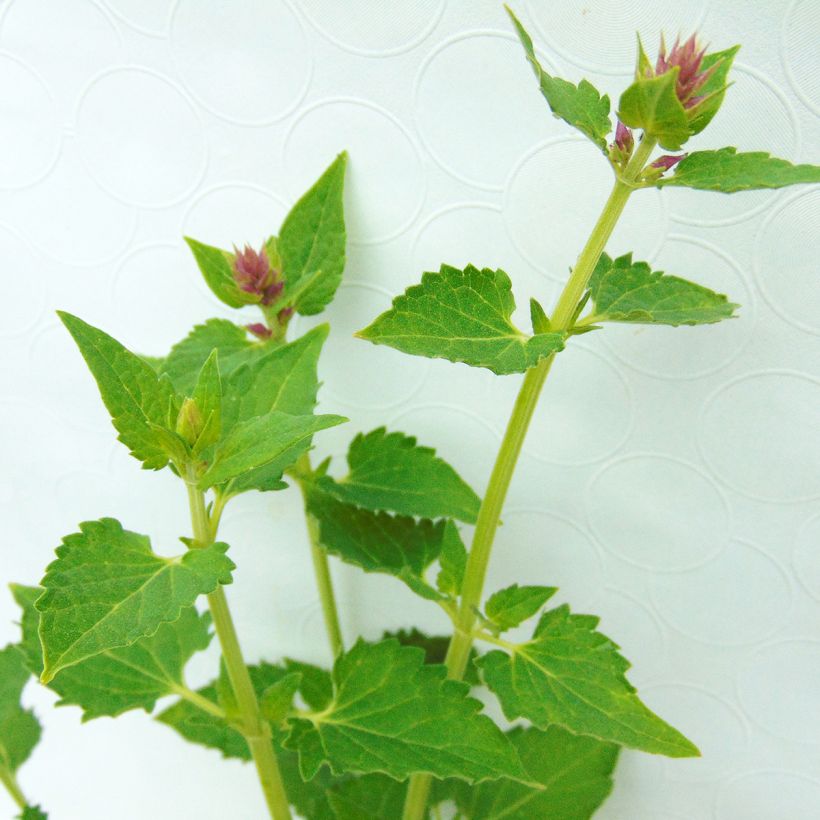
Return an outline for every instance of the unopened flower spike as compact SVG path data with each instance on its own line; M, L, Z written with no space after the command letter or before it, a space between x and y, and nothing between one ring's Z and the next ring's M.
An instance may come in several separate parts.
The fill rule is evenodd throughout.
M252 323L245 326L248 331L260 340L265 341L271 338L273 332L264 323Z
M264 306L269 306L278 299L284 288L284 283L280 278L278 270L272 268L264 245L258 252L246 244L243 250L238 250L234 245L234 279L242 290L260 297L260 303Z
M676 96L686 109L691 109L703 100L704 96L699 96L695 93L702 88L716 71L719 63L715 63L706 69L702 70L703 59L706 53L706 47L701 48L698 43L696 34L692 34L687 40L681 43L678 36L671 50L667 53L665 41L662 34L659 52L654 71L655 76L662 75L675 68L679 69L676 85Z
M610 145L609 152L609 156L612 162L620 166L624 166L631 157L634 146L634 138L632 130L618 120L615 135L615 141Z

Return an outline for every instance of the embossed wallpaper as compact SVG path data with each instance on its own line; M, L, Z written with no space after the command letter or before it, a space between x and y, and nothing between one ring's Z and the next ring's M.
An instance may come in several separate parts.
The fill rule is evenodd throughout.
M288 207L342 148L350 152L346 199L350 243L345 282L327 315L333 328L322 364L321 411L348 414L353 423L323 435L319 450L340 457L353 431L388 423L437 448L481 492L520 379L408 356L351 338L401 291L442 262L504 267L524 308L531 294L550 304L609 191L609 173L591 146L549 114L499 0L292 0L11 0L0 5L0 246L2 292L0 430L3 579L35 584L59 540L82 520L109 515L150 536L165 554L189 528L185 502L172 475L145 473L116 441L90 375L53 310L65 307L145 353L161 354L195 322L229 313L207 290L181 237L186 233L213 245L259 241L277 228ZM670 189L634 197L608 249L651 260L656 268L704 282L743 305L737 320L700 328L615 327L578 339L562 354L531 429L503 518L488 589L521 580L560 586L560 600L602 616L602 630L622 645L645 701L701 746L702 760L675 761L625 751L602 820L773 820L820 817L820 203L816 187L728 196ZM820 162L819 0L516 1L545 67L576 81L583 75L617 99L632 70L636 28L654 49L660 27L672 34L697 27L715 49L742 42L732 87L714 125L694 145L766 150L795 161ZM255 820L265 813L252 769L182 741L140 712L82 724L76 707L54 710L55 695L31 683L24 696L44 721L44 741L21 772L21 783L59 820L178 818ZM227 512L223 530L239 568L229 590L248 658L278 654L328 662L298 494L290 491L241 497ZM449 624L395 581L333 562L347 638L412 624L443 632ZM0 644L16 638L14 601L0 594ZM204 683L216 661L215 646L192 664L191 684ZM0 816L14 810L3 792Z

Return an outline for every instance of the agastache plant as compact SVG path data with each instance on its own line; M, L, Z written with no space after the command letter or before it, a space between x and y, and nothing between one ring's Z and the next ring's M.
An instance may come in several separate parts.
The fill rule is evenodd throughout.
M696 745L646 707L625 675L630 665L592 615L574 613L567 605L547 608L555 587L518 583L485 596L487 569L508 489L532 418L551 368L573 337L615 322L678 326L708 324L734 317L738 306L706 286L657 271L628 254L612 259L604 250L629 197L649 187L684 187L724 193L820 181L820 168L728 148L672 155L707 126L722 104L736 47L708 54L693 37L662 51L653 67L640 43L635 79L620 97L614 134L609 100L584 79L577 85L545 72L524 27L509 13L550 111L596 144L613 170L613 188L552 312L530 298L532 333L513 326L512 282L502 269L442 266L405 291L359 337L400 351L524 376L482 500L443 459L405 433L380 427L351 439L344 477L329 461L310 458L323 430L347 421L338 415L316 414L317 363L329 329L323 324L288 340L291 316L318 314L331 302L346 266L343 191L346 157L341 153L262 247L228 251L187 238L204 280L220 300L234 309L255 305L262 315L249 325L216 318L196 327L162 359L144 358L74 315L59 314L94 376L121 443L149 470L170 469L180 480L192 523L176 556L155 553L149 539L109 517L83 523L60 545L39 586L11 586L21 610L22 640L0 652L0 778L28 820L47 816L24 796L15 775L40 738L39 722L19 701L31 674L90 719L140 709L153 713L160 697L176 699L153 717L186 739L255 765L271 817L328 820L443 818L585 820L609 794L620 747L677 758L699 755ZM224 591L236 569L217 531L226 506L241 493L283 491L291 484L299 489L328 639L330 669L292 659L246 663ZM344 642L329 567L330 555L368 572L390 574L451 619L451 636L429 636L409 626L377 641ZM216 635L222 657L211 684L193 690L186 684L184 665ZM478 686L490 691L514 728L491 721L471 691ZM506 633L537 617L531 637L521 643ZM464 525L475 525L468 550L460 532Z

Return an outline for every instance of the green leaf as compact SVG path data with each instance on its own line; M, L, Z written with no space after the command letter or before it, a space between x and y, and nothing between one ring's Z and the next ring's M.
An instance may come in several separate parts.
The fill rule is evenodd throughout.
M481 668L485 682L495 692L508 719L524 717L543 730L555 724L575 733L670 757L699 756L697 748L681 734L648 709L640 700L624 675L630 664L617 652L618 647L608 638L594 629L600 620L594 616L571 614L567 605L543 613L530 642L507 645L509 652L493 651L479 658L476 664Z
M291 305L302 315L318 314L331 301L340 282L345 263L345 230L343 206L343 190L347 155L343 151L333 162L314 185L294 206L283 222L278 240L278 250L281 256L286 287L283 297L283 304Z
M191 397L183 402L177 421L176 432L191 445L194 454L197 454L218 440L222 429L222 388L218 363L218 350L214 349L202 367Z
M335 774L347 772L381 772L401 780L416 772L427 772L437 777L454 776L473 781L503 776L527 778L513 747L491 720L480 713L481 703L468 696L469 685L446 679L445 667L425 665L423 651L389 640L370 645L359 640L350 651L336 659L333 672L334 700L326 710L293 722L294 729L286 742L286 747L298 749L303 776L310 780L326 762Z
M395 638L402 646L414 646L423 650L425 654L425 664L444 664L451 639L449 636L430 636L414 628L407 630L403 629L393 632L385 631L381 639ZM472 686L480 685L478 674L473 662L478 655L473 647L470 653L463 680Z
M325 475L317 481L321 489L342 501L375 511L389 511L404 515L430 518L451 517L471 523L475 522L481 500L451 466L435 455L435 450L418 445L415 438L396 432L389 433L382 427L367 434L358 434L352 441L347 454L349 474L339 482Z
M637 79L623 93L620 99L618 117L625 125L643 130L649 136L657 140L661 147L668 150L679 150L691 133L685 110L676 93L677 78L680 70L677 66L664 73L655 77L644 77Z
M470 265L462 271L443 264L439 273L425 272L421 284L411 287L394 299L392 307L357 335L376 344L385 344L406 353L485 367L498 374L520 373L534 366L543 358L563 349L564 336L557 333L545 333L528 336L514 326L510 319L515 306L509 278L503 270L478 269Z
M40 635L43 647L44 668L40 679L47 684L61 670L107 650L129 646L141 638L152 636L162 624L179 619L182 609L191 606L199 595L212 592L218 585L230 583L234 564L225 554L227 544L218 543L171 558L160 557L152 551L148 537L124 530L117 520L106 518L80 524L80 532L65 537L41 584L45 590L35 605L40 614Z
M347 421L345 417L333 415L292 415L274 410L266 414L235 425L216 446L212 463L198 481L202 490L240 476L245 473L277 461L279 473L295 461L299 454L297 447L317 432ZM286 453L293 457L280 460Z
M128 447L132 455L143 462L145 469L160 469L168 463L168 454L161 439L151 426L167 427L169 408L174 397L174 391L169 380L160 377L145 360L129 351L109 335L66 312L58 312L59 317L71 334L97 383L104 403L119 434L118 439Z
M128 710L141 708L150 713L158 698L174 693L184 684L183 671L188 660L198 651L206 649L211 639L209 614L199 615L194 607L186 607L175 621L162 624L152 636L143 638L128 646L104 651L59 672L47 685L62 697L57 705L76 705L82 708L84 721L103 716L116 716ZM38 631L39 615L33 604L43 590L36 587L13 586L13 594L23 610L22 623L23 636L22 649L29 670L38 677L43 672Z
M203 324L195 326L191 332L182 340L174 345L166 359L162 361L161 372L167 374L178 391L189 395L194 388L200 371L206 360L214 349L218 349L220 374L224 382L235 369L244 363L266 354L271 348L265 344L248 341L246 330L225 319L211 319Z
M19 820L48 820L48 815L38 806L26 806L20 815L18 815Z
M612 129L609 117L610 101L607 95L602 95L587 81L582 79L577 87L564 79L553 77L544 70L537 58L531 37L511 10L507 7L507 11L512 20L527 57L534 70L539 82L542 94L547 101L555 117L561 119L579 130L600 148L605 153L607 149L606 137Z
M335 820L396 820L401 817L407 792L407 782L401 782L383 774L372 774L356 778L352 778L331 788L328 793L328 800Z
M235 369L225 381L223 408L224 429L229 430L236 424L268 413L274 410L294 415L308 415L314 411L319 384L317 372L318 359L329 332L329 325L322 324L290 343L269 350Z
M242 290L237 283L234 277L233 258L231 254L218 248L201 243L189 237L185 237L185 241L189 245L204 279L214 294L224 303L233 308L239 308L259 301L259 296Z
M738 153L735 147L727 147L716 150L698 151L689 155L677 165L672 176L659 179L656 184L660 187L679 186L725 193L759 189L774 189L796 184L820 182L820 166L806 164L794 165L785 160L773 157L764 152Z
M515 584L497 592L490 596L486 603L485 610L486 616L502 632L516 627L536 614L541 608L555 593L557 589L553 587L537 586L521 586Z
M456 784L456 799L459 810L468 818L480 820L589 820L612 789L612 776L619 750L617 746L586 737L573 735L554 725L545 730L517 727L508 734L532 780L543 785L543 789L535 789L507 779L483 783L472 787L462 783Z
M251 760L251 754L244 737L225 720L201 709L187 700L180 700L156 716L156 720L172 728L188 741L221 751L222 755L227 758L236 758L247 761ZM248 671L256 694L259 698L269 688L289 673L282 667L263 662L259 664L249 666ZM218 695L218 683L214 682L197 690L197 694L217 705L221 705Z
M344 503L314 488L308 487L306 493L307 512L316 519L319 530L319 540L323 548L347 562L355 565L367 572L379 572L391 574L405 582L412 590L423 597L433 600L442 597L424 581L425 571L440 553L445 529L445 521L433 522L427 519L417 521L413 518L373 512Z
M263 716L270 722L275 724L280 722L285 718L292 708L294 696L299 689L301 681L301 673L293 672L284 676L264 690L260 698L260 708Z
M299 674L301 678L299 687L299 691L306 704L315 711L321 711L329 705L333 697L333 686L330 672L317 666L293 660L287 658L286 665L288 672Z
M728 75L740 46L737 45L719 52L715 52L705 55L701 63L701 71L708 71L712 66L716 66L713 74L697 92L698 96L704 99L688 111L689 127L692 134L700 133L711 121L723 103L728 81Z
M0 774L4 771L13 774L29 756L40 739L41 731L40 724L31 710L23 709L20 703L21 693L30 676L25 666L23 656L16 646L10 644L0 651Z
M653 272L646 262L633 262L631 253L613 260L603 253L590 279L590 289L594 306L590 322L604 321L670 325L674 326L713 323L732 317L738 306L728 301L727 297L695 283L660 272Z
M453 597L460 595L467 563L467 552L457 527L452 521L448 521L446 525L439 557L441 569L437 577L437 586L440 592Z

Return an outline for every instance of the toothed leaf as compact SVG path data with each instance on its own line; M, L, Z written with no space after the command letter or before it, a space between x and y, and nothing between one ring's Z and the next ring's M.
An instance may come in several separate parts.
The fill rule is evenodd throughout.
M485 614L502 632L516 627L536 614L541 608L557 591L555 587L533 586L521 586L515 584L497 592L490 596L485 605Z
M676 93L676 84L679 70L677 66L656 77L642 77L635 80L623 93L620 99L618 117L627 126L641 129L650 137L656 139L662 148L674 151L679 150L689 137L691 133L685 110Z
M4 772L11 775L27 760L40 738L41 732L40 724L32 711L23 708L20 701L22 691L30 676L24 662L23 655L16 646L10 644L0 651L0 777Z
M503 270L478 269L469 265L463 271L444 264L438 273L425 272L420 285L413 286L393 300L392 308L379 316L370 326L359 332L359 336L376 344L385 344L408 354L449 360L479 367L485 367L498 374L521 373L534 366L543 358L563 349L564 336L557 333L544 333L528 336L510 322L515 305L509 277Z
M119 434L118 438L143 465L146 469L160 469L168 463L168 455L163 438L155 432L154 426L167 427L169 407L174 397L174 391L170 381L159 376L145 360L128 350L114 338L69 313L59 312L59 317L72 336L96 381L103 401Z
M613 260L603 253L590 279L590 289L594 306L592 313L596 322L610 321L679 326L713 323L732 317L738 305L729 302L727 297L698 284L674 276L652 271L646 262L633 262L630 253Z
M547 101L555 117L560 118L583 133L605 153L607 148L606 137L612 129L609 117L610 109L610 101L607 95L602 95L587 81L582 79L577 86L566 80L552 76L544 70L537 58L531 37L513 13L508 7L507 12L511 18L529 61L539 82L541 93Z
M775 189L797 184L807 184L820 182L820 166L805 164L794 165L786 160L773 157L764 152L738 153L735 147L726 147L718 150L698 151L690 154L675 167L675 173L669 177L662 178L656 183L660 187L678 186L725 193L761 189Z
M599 619L593 616L572 614L565 605L542 614L531 641L520 644L510 644L510 652L493 651L477 659L484 680L497 696L508 719L526 718L543 730L555 724L575 734L586 735L639 750L674 757L690 757L699 755L697 748L679 732L648 709L639 699L634 688L624 676L629 664L617 651L618 647L606 636L595 630Z
M401 780L416 772L428 772L439 778L456 776L473 782L501 776L526 777L514 748L490 719L480 713L480 703L469 696L467 684L446 679L445 667L424 665L422 651L391 640L368 644L360 640L336 661L333 672L334 698L327 710L312 715L310 720L297 719L285 746L299 750L301 772L309 780L327 763L335 775L347 772L381 772Z
M404 515L430 518L451 517L471 523L475 522L481 500L452 467L436 455L433 449L418 445L415 438L396 432L388 433L383 426L367 434L358 434L349 447L347 458L349 474L338 482L328 476L318 479L319 487L339 500L375 511L388 511Z
M177 620L184 608L191 606L199 595L212 592L218 585L230 583L234 564L225 554L227 544L217 543L169 559L153 553L148 537L126 530L113 518L81 523L80 532L65 537L57 552L57 559L48 566L41 585L45 590L34 606L40 613L39 629L43 650L44 668L40 678L47 684L62 670L108 650L129 646L141 638L152 636L163 623Z

